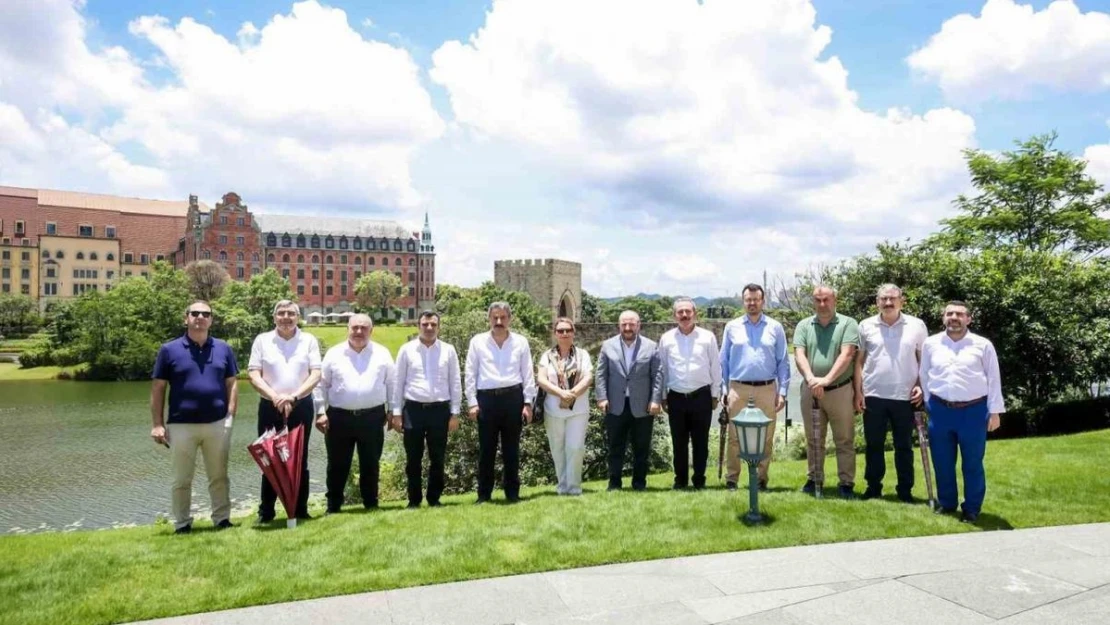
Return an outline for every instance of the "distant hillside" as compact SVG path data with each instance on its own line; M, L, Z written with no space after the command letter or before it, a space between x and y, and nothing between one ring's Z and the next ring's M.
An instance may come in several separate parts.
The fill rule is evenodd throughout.
M654 293L650 294L644 293L638 293L633 296L625 296L600 298L607 303L615 303L627 297L633 297L653 301L664 297L664 295ZM733 298L710 298L702 296L698 296L692 298L697 306L702 307L718 300L724 300L724 303L736 306L740 303Z

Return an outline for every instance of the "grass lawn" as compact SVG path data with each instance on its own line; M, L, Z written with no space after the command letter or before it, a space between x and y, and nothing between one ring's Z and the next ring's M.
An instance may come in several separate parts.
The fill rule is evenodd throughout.
M9 381L50 380L56 379L59 373L66 371L72 374L78 367L68 367L48 366L25 369L21 369L19 365L15 363L0 363L0 382Z
M407 341L409 336L414 334L419 330L414 326L382 326L374 328L371 339L384 345L395 357L400 347ZM329 348L346 340L347 334L347 325L336 325L334 326L305 326L303 329L325 342Z
M108 623L384 589L627 561L808 544L1110 521L1110 473L1099 469L1096 461L1110 445L1110 430L1064 437L990 442L987 454L988 492L979 527L964 525L953 517L932 515L925 505L906 505L892 499L848 502L835 499L831 487L821 502L796 492L804 479L804 461L778 462L771 467L771 490L760 501L771 522L761 527L748 528L737 521L747 507L747 495L716 488L700 492L670 492L670 475L652 475L648 492L604 492L604 483L588 483L584 497L555 497L551 487L527 489L520 504L472 506L473 495L446 498L443 509L406 510L399 501L374 512L355 511L304 522L297 528L259 527L246 520L237 528L220 533L199 525L191 536L174 536L168 524L127 529L2 537L0 545L0 624ZM919 474L917 495L925 491Z

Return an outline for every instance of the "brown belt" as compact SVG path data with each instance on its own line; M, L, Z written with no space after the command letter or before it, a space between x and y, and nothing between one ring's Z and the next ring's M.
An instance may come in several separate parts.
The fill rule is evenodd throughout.
M832 385L824 387L824 391L829 391L837 389L852 383L853 379L850 377L844 381L837 384Z
M732 382L745 385L754 386L763 386L776 383L776 379L771 379L769 380L752 381L734 380L730 380Z

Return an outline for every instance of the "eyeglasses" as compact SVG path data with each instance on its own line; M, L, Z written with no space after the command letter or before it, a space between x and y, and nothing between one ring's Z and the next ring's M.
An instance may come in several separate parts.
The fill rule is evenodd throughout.
M194 318L197 317L209 318L213 315L211 311L201 311L193 310L189 311L189 315Z
M555 330L556 335L557 334L570 334L574 333L574 330L569 328L560 328Z

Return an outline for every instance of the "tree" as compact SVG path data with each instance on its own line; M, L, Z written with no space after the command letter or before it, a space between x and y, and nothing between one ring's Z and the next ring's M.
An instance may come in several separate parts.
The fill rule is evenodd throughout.
M955 250L979 250L1011 245L1042 252L1072 252L1089 257L1110 248L1110 220L1099 215L1110 209L1110 194L1101 194L1102 188L1086 171L1087 162L1052 147L1057 137L1053 133L1035 136L1017 144L1018 149L995 156L981 150L965 150L965 156L973 183L979 194L973 197L959 195L954 203L962 214L942 221L943 231L932 237L931 244Z
M580 309L580 321L587 323L598 323L604 320L603 316L606 303L601 299L583 290L582 293L582 301Z
M5 294L0 294L0 335L9 335L13 334L24 335L30 329L38 325L39 321L34 300L28 296L20 294Z
M376 270L360 277L355 286L355 292L359 308L368 309L376 308L380 311L379 318L387 318L392 303L402 296L402 280L392 272L384 270Z
M626 310L631 310L638 313L642 322L651 322L666 321L670 316L669 310L662 308L654 301L636 296L627 296L607 307L605 322L618 323L620 313Z
M199 260L188 264L185 269L189 284L189 290L192 297L196 299L212 302L219 298L230 281L230 277L222 265L210 260Z
M253 275L248 282L233 281L228 284L220 298L213 302L214 318L212 333L229 341L236 350L238 358L242 361L248 356L247 352L255 336L273 328L273 306L282 299L295 300L291 285L272 267L261 273Z

